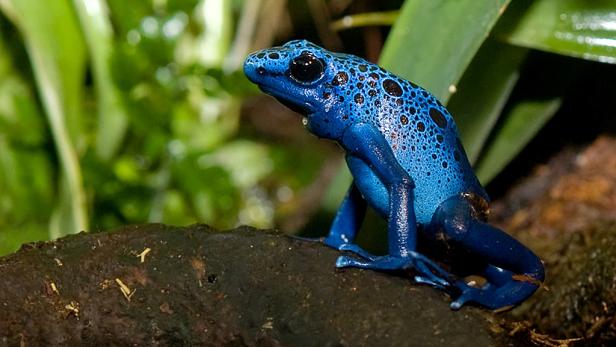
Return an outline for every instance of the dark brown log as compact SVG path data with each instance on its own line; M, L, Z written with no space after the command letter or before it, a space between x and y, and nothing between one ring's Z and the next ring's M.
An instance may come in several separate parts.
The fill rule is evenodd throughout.
M48 346L53 345L228 345L349 346L370 345L393 346L469 346L508 345L506 333L493 333L490 313L467 306L458 312L448 309L449 299L441 291L413 284L408 278L361 270L336 270L333 264L339 253L318 243L294 240L285 236L244 227L228 232L218 232L204 225L182 228L154 224L139 226L129 226L110 232L73 235L53 242L37 243L25 246L18 252L0 259L0 345Z

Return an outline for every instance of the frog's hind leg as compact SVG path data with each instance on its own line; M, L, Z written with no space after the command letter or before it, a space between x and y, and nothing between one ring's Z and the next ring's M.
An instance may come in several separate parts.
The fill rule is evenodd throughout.
M453 309L457 309L467 302L473 302L491 309L500 309L517 305L534 293L544 279L544 268L540 259L531 251L519 242L501 230L490 225L478 219L474 209L470 202L461 196L455 196L442 203L434 214L430 228L431 232L444 233L440 236L484 260L486 265L480 270L487 280L487 284L480 288L471 287L462 281L457 281L456 286L461 292L460 296L450 304Z

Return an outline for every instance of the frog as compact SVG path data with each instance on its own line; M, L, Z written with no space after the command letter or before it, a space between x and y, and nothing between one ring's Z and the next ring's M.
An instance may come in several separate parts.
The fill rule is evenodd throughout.
M452 298L450 308L457 310L467 303L493 310L506 310L519 304L532 295L542 284L546 273L541 259L519 241L500 229L488 223L489 197L474 173L461 142L454 118L435 96L423 88L355 55L329 51L307 40L292 40L282 45L257 51L246 56L243 68L245 76L262 90L302 116L306 129L318 137L335 141L345 151L345 159L353 179L334 218L327 236L320 239L326 246L345 252L336 259L336 267L366 269L385 272L414 272L413 281L446 291ZM417 250L419 240L444 242L462 250L474 260L471 273L485 280L481 284L451 272ZM368 206L387 221L387 255L374 255L355 243Z

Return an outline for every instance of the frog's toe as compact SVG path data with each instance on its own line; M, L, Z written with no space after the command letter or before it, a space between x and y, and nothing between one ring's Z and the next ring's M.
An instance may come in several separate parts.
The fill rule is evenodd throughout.
M501 309L514 307L501 300L503 299L498 293L497 288L489 284L485 285L480 288L470 286L463 281L457 281L454 286L461 293L455 300L450 303L450 309L457 310L467 303L474 303L489 309Z
M450 308L453 310L459 310L465 303L471 299L470 296L471 295L465 295L463 294L455 300L450 303Z
M419 283L426 284L439 288L443 289L447 287L451 286L451 284L447 279L449 275L442 276L434 273L434 270L430 269L420 262L413 264L414 270L420 274L414 277L415 282ZM407 264L406 268L412 267Z
M347 251L352 252L363 258L373 261L377 260L378 256L373 255L366 251L362 248L356 244L350 243L345 243L347 244L342 244L338 249L342 251Z
M492 291L489 289L482 289L468 286L467 284L461 281L458 281L455 286L462 292L455 300L450 303L450 308L454 310L458 310L465 304L468 302L473 302L480 303L483 301L482 298L486 293Z
M340 256L336 262L336 266L340 268L345 267L354 267L364 269L381 270L388 271L397 270L401 270L405 268L408 259L398 257L386 256L378 256L371 259L357 259L352 257L344 256Z
M448 279L451 277L449 273L444 270L438 265L426 257L416 252L409 252L410 259L404 268L412 268L421 275L415 277L415 281L419 283L424 283L432 285L436 287L444 288L452 285Z
M441 279L437 279L436 281L430 278L423 276L419 276L419 275L414 277L414 280L416 283L429 285L436 288L441 289L446 289L448 285L448 283L443 284L443 282Z
M375 256L368 253L356 245L352 244L346 244L341 247L341 250L351 251L361 256L361 259L346 256L342 256L337 259L336 266L340 268L343 267L352 267L377 270L390 271L412 269L419 274L414 278L416 282L426 284L443 289L452 286L451 282L449 281L450 275L436 264L424 256L415 252L410 252L409 257L381 256Z
M336 267L338 268L353 267L357 267L362 268L368 265L368 263L366 260L362 260L346 256L339 256L336 261Z

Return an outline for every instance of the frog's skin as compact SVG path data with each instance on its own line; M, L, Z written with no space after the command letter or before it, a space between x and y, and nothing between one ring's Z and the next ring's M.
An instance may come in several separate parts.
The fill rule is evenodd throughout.
M474 174L458 137L454 120L446 108L424 89L356 56L330 52L305 40L297 40L251 54L245 61L244 72L251 81L286 105L305 115L307 128L317 136L337 141L346 152L346 160L354 180L339 209L324 243L334 248L355 253L359 257L339 256L336 266L390 271L412 268L418 273L414 280L446 290L457 298L450 305L456 310L468 301L492 309L503 309L519 304L533 293L544 279L544 269L541 260L527 248L504 232L484 222L488 207L488 197ZM474 258L482 260L473 268L488 281L481 287L474 287L454 277L416 250L418 231L428 239L442 240L466 250ZM373 256L353 243L364 216L367 203L388 220L388 256Z

